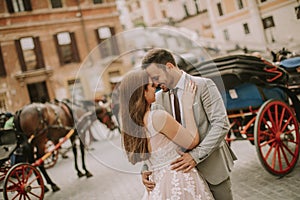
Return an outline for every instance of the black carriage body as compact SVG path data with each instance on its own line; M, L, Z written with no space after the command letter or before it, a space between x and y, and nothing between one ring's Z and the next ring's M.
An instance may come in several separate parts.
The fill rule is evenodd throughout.
M0 180L2 188L0 188L0 192L2 192L4 200L17 199L37 199L41 200L44 199L44 184L43 179L39 171L35 167L28 163L24 163L24 152L25 148L23 147L24 139L20 133L14 129L2 129L0 132Z
M17 134L15 130L11 129L7 130L0 130L0 165L2 166L10 157L17 148L18 147Z
M229 120L231 124L231 129L227 135L226 140L230 145L230 142L238 139L249 140L256 148L258 156L264 168L273 175L282 176L292 171L298 161L300 138L299 134L300 102L297 96L300 94L300 58L294 60L291 65L286 65L286 61L276 65L272 63L254 56L242 55L231 55L196 64L194 68L179 66L188 73L197 76L201 76L212 79L216 84L219 89L225 104Z
M278 99L287 102L288 98L286 93L283 89L289 82L291 76L286 69L278 66L254 56L244 55L229 55L200 63L193 68L190 67L186 69L182 68L192 75L210 78L215 82L221 93L227 110L230 111L253 108L258 108L266 101L269 99ZM298 74L293 76L299 76Z
M19 163L23 162L27 162L28 158L29 155L31 150L29 144L27 140L23 134L14 129L3 129L1 130L0 131L0 168L6 161L10 160L10 165L12 166Z

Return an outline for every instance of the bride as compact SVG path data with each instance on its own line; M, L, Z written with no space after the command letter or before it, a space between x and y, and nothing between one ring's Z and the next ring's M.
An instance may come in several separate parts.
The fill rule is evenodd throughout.
M146 162L149 167L149 170L153 172L150 178L157 184L152 192L145 191L143 199L159 200L176 199L180 200L185 199L190 200L195 199L200 200L214 199L206 182L199 174L195 168L186 173L179 171L171 170L170 163L181 155L176 151L179 149L192 149L198 145L200 140L197 128L195 122L192 107L196 89L194 82L189 82L186 86L182 97L183 113L186 123L186 128L179 123L168 113L162 109L151 110L151 104L155 102L155 93L157 85L152 82L145 70L138 70L127 73L124 77L119 88L120 96L121 130L123 144L129 161L133 164L140 162Z

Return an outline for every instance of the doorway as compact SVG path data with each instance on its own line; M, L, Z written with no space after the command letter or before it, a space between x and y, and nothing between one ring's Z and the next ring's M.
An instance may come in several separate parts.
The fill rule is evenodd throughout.
M31 84L28 84L27 86L30 98L31 103L35 102L39 102L44 103L50 100L47 88L46 83L44 80L43 82L39 82Z

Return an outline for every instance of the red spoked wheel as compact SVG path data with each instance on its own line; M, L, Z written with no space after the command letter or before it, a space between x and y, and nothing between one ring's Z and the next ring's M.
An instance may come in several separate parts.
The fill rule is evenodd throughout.
M1 182L5 179L6 175L10 168L10 166L6 165L2 165L0 168L0 182Z
M260 161L265 169L272 174L278 176L282 176L287 174L292 171L296 164L298 159L299 153L299 131L298 122L296 118L292 109L285 103L281 101L277 100L269 100L262 105L259 110L257 116L255 123L254 131L254 135L256 148Z
M38 199L42 200L44 196L44 186L43 179L40 173L36 168L29 164L25 163L19 163L11 168L8 172L4 181L3 188L3 195L5 200L20 199L25 200Z
M59 154L59 151L58 150L54 150L50 156L45 159L43 163L44 163L45 170L46 169L53 167L57 162ZM45 153L49 152L53 149L55 148L55 144L50 140L48 140L45 146Z

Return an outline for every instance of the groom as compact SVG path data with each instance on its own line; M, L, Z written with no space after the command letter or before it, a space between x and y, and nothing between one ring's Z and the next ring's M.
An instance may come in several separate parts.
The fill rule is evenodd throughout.
M185 153L180 151L181 157L173 161L171 166L173 170L187 172L195 167L198 169L199 174L201 174L207 182L216 200L233 200L232 196L230 176L230 172L233 166L233 162L236 158L224 139L230 128L224 104L220 94L216 86L212 80L207 78L191 76L180 70L177 66L172 53L164 49L151 49L145 56L142 61L142 67L147 71L153 82L159 84L162 90L157 93L155 107L161 106L170 113L174 113L174 107L170 99L169 89L177 89L178 99L180 99L184 90L185 81L190 80L196 83L197 87L193 108L196 122L200 136L200 142L198 146L191 151ZM148 191L152 191L156 184L147 178L152 172L145 170L142 173L142 181ZM184 126L184 119L181 114L182 122Z

